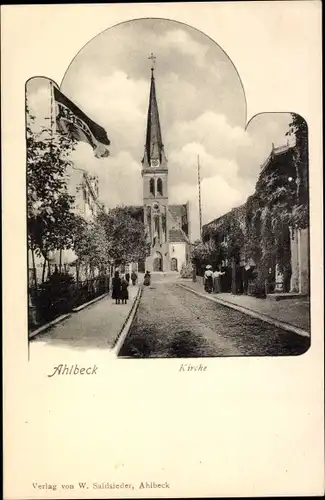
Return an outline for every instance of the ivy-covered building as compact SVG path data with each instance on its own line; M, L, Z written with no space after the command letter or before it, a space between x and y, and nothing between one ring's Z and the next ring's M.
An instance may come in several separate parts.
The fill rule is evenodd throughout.
M235 293L254 293L260 294L277 292L309 294L309 240L308 217L308 169L307 158L302 161L302 157L297 150L297 142L293 145L287 144L278 148L274 148L261 167L254 194L248 198L245 204L216 219L203 227L203 245L210 247L211 251L205 258L212 260L214 267L221 265L231 277L231 286L227 283L223 290Z
M251 258L246 255L245 247L246 225L246 205L243 204L203 226L201 247L202 251L206 246L210 249L199 266L202 275L206 264L210 263L214 269L220 268L225 273L221 278L221 283L222 291L226 292L241 293L245 293L246 279L247 271L255 267L255 263Z

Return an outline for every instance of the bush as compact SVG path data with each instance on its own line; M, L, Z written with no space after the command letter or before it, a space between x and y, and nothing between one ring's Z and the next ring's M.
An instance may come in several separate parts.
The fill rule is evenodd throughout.
M193 268L192 264L183 264L180 273L181 277L185 279L189 279L193 277Z
M41 320L45 321L49 321L61 314L67 313L74 307L76 295L75 294L75 284L73 276L72 276L67 273L60 273L56 272L51 275L47 281L40 286L36 300L36 307Z
M79 306L109 291L109 281L108 277L101 275L95 278L81 282L77 285L73 276L67 273L54 272L38 289L32 288L29 289L32 305L28 311L29 330L32 331L40 325L52 320L62 314L70 312L74 308Z

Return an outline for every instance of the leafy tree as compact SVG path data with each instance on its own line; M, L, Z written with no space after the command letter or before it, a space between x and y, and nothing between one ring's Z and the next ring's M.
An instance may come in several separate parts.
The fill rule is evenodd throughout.
M222 249L218 247L213 239L209 239L211 240L203 242L200 241L192 246L191 255L191 259L193 263L196 267L198 273L202 275L204 267L209 264L214 268L223 260L221 255Z
M43 127L37 131L34 130L35 117L31 115L27 108L27 128L26 132L27 150L27 210L28 244L30 249L38 255L44 257L43 282L48 252L73 247L74 230L76 222L76 217L72 210L74 199L68 192L67 187L68 176L67 171L69 164L69 156L74 148L74 143L68 136L54 133L50 127Z
M110 261L115 265L124 264L130 262L136 262L144 260L150 251L144 225L142 221L130 213L130 207L117 207L108 211L108 213L99 214L98 221L105 230L108 245L107 250Z
M241 250L244 244L244 234L237 211L231 211L223 217L218 229L219 236L218 240L219 252L220 256L219 261L227 259L237 262L239 261L240 255ZM226 236L226 240L223 241L224 236Z
M202 268L209 263L214 268L220 266L226 259L235 263L239 261L241 250L244 244L244 233L242 227L241 220L243 209L231 211L227 214L217 221L214 225L206 227L203 233L203 242L198 241L193 246L192 255L192 259L196 266Z
M95 269L102 271L107 269L111 263L109 251L109 241L103 224L98 219L92 222L80 221L79 230L76 232L74 242L74 250L78 257L78 265L82 264L85 266L87 274L93 277Z

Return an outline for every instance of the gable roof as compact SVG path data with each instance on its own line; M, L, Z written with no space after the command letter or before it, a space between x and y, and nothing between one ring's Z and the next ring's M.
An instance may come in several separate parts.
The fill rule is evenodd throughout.
M284 155L290 151L294 149L294 145L290 144L288 144L277 147L272 146L272 149L270 153L264 162L261 166L260 175L265 171L271 162L271 160L277 157Z
M168 205L168 213L170 217L172 225L171 229L169 229L169 242L184 242L189 243L189 239L182 227L182 223L185 216L186 220L188 216L187 209L187 204L183 205Z
M169 205L168 208L171 214L175 217L183 217L187 215L187 208L186 204L181 204L179 205Z
M187 243L188 241L188 240L185 234L182 230L178 229L173 229L169 230L169 242L172 243L177 243L182 242Z
M229 211L204 225L203 226L203 232L207 230L215 230L223 223L226 218L230 216L234 216L235 218L240 219L245 215L246 202L238 207L233 208Z

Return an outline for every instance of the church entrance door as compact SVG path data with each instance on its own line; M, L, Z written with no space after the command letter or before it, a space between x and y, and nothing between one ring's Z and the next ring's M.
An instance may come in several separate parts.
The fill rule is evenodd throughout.
M144 273L145 271L145 262L146 261L142 260L138 262L138 272L140 273Z
M153 271L155 272L159 272L163 271L163 260L162 255L158 252L156 252L153 261Z
M177 264L177 260L176 258L172 258L171 261L171 271L178 271Z

